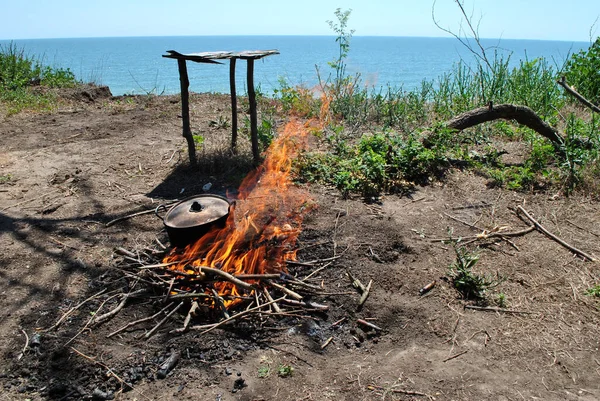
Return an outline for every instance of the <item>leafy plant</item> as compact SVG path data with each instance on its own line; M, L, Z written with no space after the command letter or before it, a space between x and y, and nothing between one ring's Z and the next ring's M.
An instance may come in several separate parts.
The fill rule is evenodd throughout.
M572 55L565 65L564 74L568 83L576 87L577 91L593 103L600 104L600 37L598 37L587 50L582 50Z
M204 143L205 139L201 134L197 133L193 133L192 136L193 140L196 145L196 146L200 146Z
M13 178L11 174L7 174L3 175L0 175L0 184L2 184L10 182L12 179Z
M221 115L219 115L216 120L213 120L209 121L209 127L217 128L218 129L226 129L230 127L230 123L228 118L226 118Z
M504 308L508 305L507 304L506 295L503 293L498 293L496 299L496 303L499 307Z
M279 376L283 378L290 377L293 375L294 369L291 365L280 364L277 371Z
M260 365L258 369L258 377L260 378L264 378L269 377L271 373L271 369L270 365L262 364L264 365Z
M586 290L585 294L589 296L600 297L600 284L597 285Z
M459 246L454 242L454 248L456 255L456 260L449 266L449 275L455 289L461 294L464 299L470 299L481 300L485 298L485 292L489 289L495 287L503 281L498 277L496 278L479 274L473 272L473 268L479 260L479 255L473 252L469 252L466 248Z

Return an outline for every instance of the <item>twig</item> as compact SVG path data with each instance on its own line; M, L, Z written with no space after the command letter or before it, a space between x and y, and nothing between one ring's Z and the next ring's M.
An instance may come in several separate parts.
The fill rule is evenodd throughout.
M359 279L355 278L352 274L349 269L346 269L346 272L351 281L353 287L359 290L362 295L365 292L366 288Z
M373 329L378 331L382 331L382 328L365 320L361 319L357 319L357 323L361 324L362 325Z
M71 338L64 344L65 347L71 343L85 331L89 329L88 328L92 323L99 312L108 301L118 296L120 294L116 294L111 296L104 300L96 310L97 311L93 312L91 317L83 327Z
M302 279L302 281L306 281L307 280L318 273L330 266L333 262L334 261L332 261L315 270L312 272L307 276Z
M147 321L152 320L157 317L169 308L170 308L171 304L169 304L158 312L151 316L140 319L129 323L117 330L107 335L106 338L109 338L133 326Z
M230 317L229 312L228 314L227 309L225 306L223 298L220 296L214 288L210 288L213 294L213 298L215 303L219 308L224 318L226 319ZM256 293L255 291L255 295L256 297Z
M271 295L267 289L263 287L263 291L268 301L273 301L273 299ZM272 306L276 313L280 313L281 311L280 307L279 306L277 303L273 303Z
M332 261L339 259L349 248L349 245L341 254L328 258L320 259L316 259L309 261L304 262L288 260L285 262L288 264L293 264L305 266L311 266L317 263Z
M465 305L464 308L467 309L482 311L486 311L503 313L518 314L535 314L535 312L522 311L505 309L504 308L492 307L487 307L472 305Z
M234 277L241 280L258 280L275 279L279 279L281 276L281 274L238 274L240 275L235 275Z
M266 302L259 306L246 310L234 315L229 318L217 323L210 325L211 326L199 334L202 335L207 333L213 330L242 316L264 307L283 300L285 299L285 295L272 301ZM200 327L205 328L206 326L194 326L189 329L196 329L196 330Z
M47 332L59 327L66 318L72 313L89 301L99 296L105 292L106 292L106 288L104 288L104 289L97 293L89 297L83 301L78 304L74 307L70 309L65 313L63 315L54 325L47 329L41 331L43 332Z
M182 301L170 312L155 326L148 332L144 335L145 339L149 338L165 323L177 310L183 306L184 302Z
M163 299L163 304L166 304L168 301L170 294L175 282L175 277L174 277L170 280L169 285L169 287L165 294L164 301Z
M189 311L184 321L183 327L170 331L169 334L173 334L185 332L188 328L190 320L191 322L191 318L195 313L195 312L199 306L198 302L197 301L193 301Z
M76 247L66 244L50 236L48 238L53 242L57 244L66 248L69 248L76 251L80 251L80 249Z
M378 390L386 392L390 392L398 394L412 395L417 396L421 396L429 398L430 400L434 400L435 399L431 396L425 393L420 392L411 390L395 389L394 388L388 389L384 388L384 387L371 384L372 385L370 385L366 387L370 390Z
M21 332L24 334L26 341L22 351L17 357L17 361L21 360L25 353L29 345L29 337L26 332L25 330L21 329Z
M188 259L186 260L176 261L164 263L150 265L146 265L138 267L141 270L151 269L158 268L162 268L182 263L186 263L193 260L194 259ZM175 271L169 270L175 273L181 273Z
M461 352L451 356L443 360L442 362L446 362L453 359L457 358L467 353L469 351L467 350Z
M333 328L339 325L347 320L347 317L344 317L335 322L331 324L330 328Z
M484 230L482 233L475 236L461 237L451 238L451 237L431 239L428 241L433 242L437 242L456 241L460 240L465 241L474 240L482 240L486 239L495 238L505 239L505 237L512 237L521 236L526 234L534 230L536 226L531 226L527 228L519 231L513 232L494 232L488 233Z
M572 87L566 82L565 76L562 76L560 80L557 81L558 84L563 87L566 91L572 95L583 104L595 112L600 114L600 108L591 102L579 93Z
M130 297L133 297L142 293L146 292L146 289L141 289L136 291L124 294L123 298L120 304L112 310L104 314L99 316L95 315L92 323L95 327L103 323L113 317L121 311Z
M444 215L449 218L465 225L480 231L484 231L484 230L475 225L462 220L458 218L443 212Z
M303 296L281 285L271 281L268 281L268 284L278 289L288 295L296 299L297 300L302 300Z
M326 348L331 342L333 340L333 336L329 337L320 347L322 349Z
M329 309L329 306L312 302L308 301L300 301L288 299L285 299L281 302L283 303L294 306L301 306L316 309L321 311L325 311Z
M528 213L527 213L523 207L519 205L517 208L520 211L533 223L538 230L564 247L570 250L574 253L588 260L594 262L598 262L595 258L580 250L570 245L547 230Z
M363 305L366 301L370 293L371 285L372 287L373 280L370 280L368 284L364 290L359 301L359 307L362 307Z

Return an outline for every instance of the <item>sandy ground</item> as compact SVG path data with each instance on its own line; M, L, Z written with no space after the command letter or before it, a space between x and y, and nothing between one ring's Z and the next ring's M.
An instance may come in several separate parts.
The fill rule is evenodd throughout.
M498 239L477 240L468 246L481 254L475 271L506 278L487 295L492 304L502 293L509 313L465 309L471 302L462 301L448 279L448 268L455 258L453 246L431 240L447 237L449 228L458 236L474 236L481 232L457 220L490 230L516 231L528 227L513 211L519 204L558 237L589 253L600 257L600 204L578 195L568 198L552 193L521 193L486 187L486 179L466 171L450 171L444 181L418 188L408 196L383 196L380 204L367 204L358 198L344 199L333 188L307 187L318 207L307 216L299 241L298 260L307 261L344 254L314 276L313 284L322 285L330 295L316 295L314 300L329 306L328 312L304 313L299 316L254 318L202 335L198 331L169 336L168 331L181 326L186 310L176 314L147 341L136 336L153 327L162 317L108 339L106 335L127 323L157 312L164 306L149 302L133 302L106 324L85 330L86 323L113 291L123 291L123 258L114 252L119 246L130 250L159 249L157 240L168 243L161 221L149 213L106 227L105 223L120 216L156 207L160 202L202 192L202 186L210 181L215 194L236 189L245 163L213 155L226 155L229 133L209 123L229 116L228 96L194 95L192 102L192 129L206 138L200 171L186 169L186 146L181 134L178 97L70 98L55 112L43 114L22 113L0 119L2 182L0 186L0 306L1 400L55 400L104 399L108 391L117 399L158 400L182 399L199 400L600 400L600 302L584 293L600 281L600 264L585 261L537 231L505 241ZM346 273L347 269L364 283L373 280L370 296L362 309L357 307L359 298ZM175 351L182 357L165 379L156 379L161 362ZM35 333L48 328L75 305L106 288L105 292L81 306L56 329ZM290 272L302 278L326 263L290 268ZM436 287L422 297L418 290L435 279ZM365 318L382 330L368 330L356 320ZM283 378L278 372L280 367L293 366L293 373Z

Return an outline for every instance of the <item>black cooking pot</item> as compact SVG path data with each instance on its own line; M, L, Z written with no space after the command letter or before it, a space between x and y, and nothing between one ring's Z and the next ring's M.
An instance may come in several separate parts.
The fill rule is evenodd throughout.
M221 228L225 227L231 209L232 203L224 197L210 194L198 195L187 198L177 203L170 208L163 217L159 214L161 210L167 210L165 205L160 205L156 208L155 213L158 217L162 219L171 243L172 247L183 247L196 241L213 228Z

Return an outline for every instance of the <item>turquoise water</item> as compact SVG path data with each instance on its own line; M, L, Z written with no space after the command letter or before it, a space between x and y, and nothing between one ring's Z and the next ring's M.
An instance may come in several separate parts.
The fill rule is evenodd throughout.
M230 51L278 49L282 53L255 62L255 82L261 92L269 94L279 86L279 79L283 78L293 85L302 84L312 87L318 83L317 67L323 80L333 71L326 63L336 58L338 51L334 36L187 36L181 37L78 38L65 39L14 40L14 43L28 54L40 57L44 63L55 67L70 68L80 80L109 86L114 95L154 93L170 94L179 92L179 80L176 60L160 57L167 50L175 50L184 53L224 50ZM361 73L362 81L368 86L377 88L388 85L409 90L418 86L423 79L432 80L451 70L453 64L462 58L468 61L474 57L454 38L385 37L356 37L352 38L350 53L347 59L348 73ZM503 55L512 54L511 61L515 66L519 59L545 57L560 67L569 54L590 46L587 42L538 41L526 40L495 40L487 39L482 41L485 47L497 46ZM226 60L224 65L188 63L191 91L229 93L229 66ZM237 64L237 87L240 94L245 93L245 61L239 60ZM10 41L0 41L1 46Z

